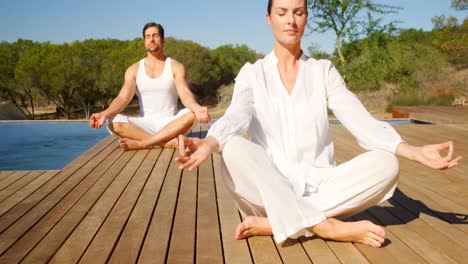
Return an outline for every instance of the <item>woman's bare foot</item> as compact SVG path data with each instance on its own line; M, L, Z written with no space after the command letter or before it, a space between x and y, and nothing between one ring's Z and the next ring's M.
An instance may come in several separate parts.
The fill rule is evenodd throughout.
M135 140L127 138L122 138L119 140L119 144L121 148L125 151L130 150L142 149L146 148L142 141L139 140Z
M268 236L272 235L272 231L271 226L268 219L264 217L262 217L248 216L243 222L238 225L236 229L235 238L238 240L250 237L251 236Z
M363 243L369 245L373 247L380 247L385 240L385 233L384 229L380 226L376 225L371 222L366 220L355 222L343 222L333 218L329 218L308 229L320 237L327 239L338 241L351 242L356 242Z

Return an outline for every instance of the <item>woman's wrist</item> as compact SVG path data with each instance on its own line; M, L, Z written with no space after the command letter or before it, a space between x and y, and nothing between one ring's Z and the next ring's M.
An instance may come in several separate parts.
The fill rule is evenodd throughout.
M218 142L216 138L212 136L209 136L203 139L203 140L205 143L209 148L212 153L215 152L219 152L220 148L219 142Z
M402 143L398 145L397 150L397 155L404 157L410 160L416 161L417 159L417 153L419 150L419 148L408 144L406 142L402 142Z

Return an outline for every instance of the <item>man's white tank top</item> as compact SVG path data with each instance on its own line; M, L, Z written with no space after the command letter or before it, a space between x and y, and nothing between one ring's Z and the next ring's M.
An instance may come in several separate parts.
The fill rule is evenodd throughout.
M171 68L171 58L166 57L163 73L158 78L150 78L146 73L144 63L144 59L140 60L139 66L136 79L137 89L137 94L139 99L140 109L140 116L168 117L177 114L177 105L178 95L175 86L174 79Z

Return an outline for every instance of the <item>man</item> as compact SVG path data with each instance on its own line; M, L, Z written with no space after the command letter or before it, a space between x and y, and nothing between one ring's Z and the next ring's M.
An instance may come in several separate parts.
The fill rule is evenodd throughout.
M101 128L108 119L109 121L108 129L120 137L119 144L123 150L127 150L147 148L153 145L169 148L177 148L177 135L186 133L191 127L195 119L203 123L209 122L210 118L206 107L200 106L195 100L185 79L185 69L183 65L175 60L164 56L163 50L164 44L164 30L162 26L153 22L145 24L143 31L144 43L147 50L147 57L135 63L128 68L125 74L125 82L118 95L106 110L99 113L95 113L90 117L89 124L91 128ZM140 117L130 117L120 114L127 106L136 92L138 96L140 107ZM177 113L177 101L179 95L183 104L186 108Z
M270 0L268 6L267 21L272 29L275 40L273 52L253 64L247 63L241 70L236 79L232 101L225 114L210 129L205 139L188 139L181 135L179 139L180 156L175 159L181 163L180 169L193 169L203 162L214 152L222 152L222 176L245 220L237 227L235 237L239 239L260 235L273 235L278 244L288 238L314 235L332 240L364 243L374 247L380 247L386 238L384 228L368 221L344 222L340 220L386 200L392 196L397 184L399 167L396 154L434 168L439 169L454 167L461 161L461 157L453 157L453 142L417 147L407 144L389 124L374 119L364 108L355 95L348 91L342 78L330 61L310 58L303 54L300 45L307 21L307 0ZM328 124L327 107L331 109L344 126L358 139L359 144L370 151L336 167L333 143ZM447 157L441 157L439 152L449 148ZM248 129L251 137L250 141L242 137Z

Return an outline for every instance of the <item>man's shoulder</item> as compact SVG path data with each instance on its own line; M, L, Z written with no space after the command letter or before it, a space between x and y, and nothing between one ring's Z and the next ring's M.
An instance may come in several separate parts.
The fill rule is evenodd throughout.
M131 72L136 74L138 70L140 63L140 61L138 61L130 65L127 69L128 72Z
M170 60L172 72L174 75L174 76L180 73L184 74L185 73L185 69L184 65L180 62L172 58L171 57L171 62Z
M172 68L173 67L184 67L184 65L180 62L173 58L170 58Z

